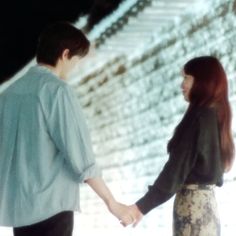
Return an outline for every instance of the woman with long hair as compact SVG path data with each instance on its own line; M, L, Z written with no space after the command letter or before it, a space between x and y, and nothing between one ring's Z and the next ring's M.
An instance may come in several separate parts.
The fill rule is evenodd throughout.
M130 207L134 220L133 224L136 225L142 217L155 207L165 202L175 194L173 218L173 236L220 236L220 222L217 211L217 206L214 191L214 186L222 186L223 182L223 173L229 171L233 164L235 148L232 135L231 124L232 116L228 96L228 87L226 74L221 64L218 59L212 56L203 56L192 59L185 64L182 71L183 79L181 86L184 98L189 104L188 108L183 118L176 128L173 136L169 142L167 147L169 155L169 159L157 179L145 195Z

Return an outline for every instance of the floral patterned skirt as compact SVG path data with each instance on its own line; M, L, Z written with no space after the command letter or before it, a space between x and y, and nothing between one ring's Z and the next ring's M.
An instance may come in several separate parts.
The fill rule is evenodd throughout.
M220 221L218 216L217 207L214 191L214 185L197 185L191 184L189 185L185 185L176 195L174 203L173 222L173 236L220 236Z

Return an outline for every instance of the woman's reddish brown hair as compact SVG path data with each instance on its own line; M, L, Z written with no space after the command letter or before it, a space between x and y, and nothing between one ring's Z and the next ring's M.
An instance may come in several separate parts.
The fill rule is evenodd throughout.
M231 124L232 120L232 115L228 97L228 86L227 77L223 67L217 58L210 56L203 56L194 58L186 63L183 68L185 73L194 77L194 83L189 95L190 106L202 106L213 107L216 109L218 118L220 133L220 140L222 155L222 160L224 165L224 169L226 172L230 170L232 166L234 160L235 154L235 149L233 140Z

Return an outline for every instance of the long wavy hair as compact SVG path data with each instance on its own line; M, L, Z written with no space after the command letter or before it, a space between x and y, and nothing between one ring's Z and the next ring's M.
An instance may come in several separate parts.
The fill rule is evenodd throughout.
M210 56L204 56L198 57L192 59L185 64L183 68L185 74L190 75L194 77L194 82L190 92L189 97L190 104L189 108L197 106L214 107L216 111L219 125L220 137L221 154L225 172L229 171L232 167L235 155L235 148L232 133L231 122L232 124L232 115L228 97L228 88L227 77L223 67L217 58Z

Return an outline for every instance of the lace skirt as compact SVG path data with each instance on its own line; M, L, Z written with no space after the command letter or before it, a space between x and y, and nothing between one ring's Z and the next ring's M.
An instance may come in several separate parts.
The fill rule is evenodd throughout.
M173 236L220 236L220 223L217 210L217 206L214 191L214 185L196 185L192 184L190 185L185 185L176 195L174 203L173 222Z

